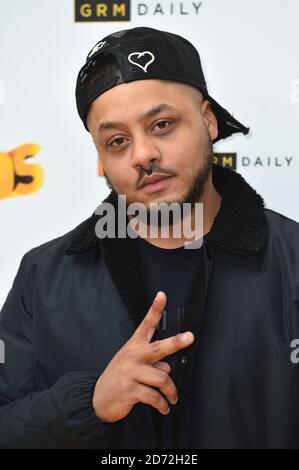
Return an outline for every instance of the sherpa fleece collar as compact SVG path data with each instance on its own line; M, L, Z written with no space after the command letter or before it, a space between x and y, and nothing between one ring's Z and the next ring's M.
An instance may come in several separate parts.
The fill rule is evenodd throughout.
M213 226L210 231L204 238L211 244L229 253L236 254L247 255L256 254L263 247L266 235L265 230L266 230L263 199L244 179L241 175L229 169L214 165L212 171L213 183L219 193L222 197L222 201L220 209L214 220ZM110 244L115 245L115 240L122 243L124 250L129 237L125 239L107 239L100 240L95 233L95 225L101 216L94 213L73 230L70 242L66 250L66 254L70 255L83 253L95 248L100 248L102 252L105 251L105 247L109 248ZM116 209L117 197L114 191L111 191L109 195L103 202L109 202L113 204Z

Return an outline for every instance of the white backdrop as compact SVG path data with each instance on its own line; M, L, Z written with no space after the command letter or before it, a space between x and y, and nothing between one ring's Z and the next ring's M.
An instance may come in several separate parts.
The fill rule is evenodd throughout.
M112 32L136 26L149 26L178 33L190 40L199 50L210 94L243 123L252 129L248 136L236 135L215 145L215 152L232 152L237 154L237 170L262 194L268 207L299 221L298 194L299 174L298 170L299 80L299 27L299 0L205 0L201 2L179 1L131 0L131 21L120 21L76 23L74 19L74 0L0 0L0 195L1 233L0 254L0 307L6 298L22 256L31 248L65 233L89 216L109 191L104 180L97 173L97 155L90 136L84 129L76 111L74 93L77 74L92 46L103 37ZM4 189L10 176L9 152L30 142L41 147L36 156L26 161L26 165L37 164L42 166L44 177L41 187L31 194L17 195L5 193ZM141 2L147 6L147 14L138 15L138 6ZM153 13L158 3L164 13ZM196 15L194 4L202 3Z

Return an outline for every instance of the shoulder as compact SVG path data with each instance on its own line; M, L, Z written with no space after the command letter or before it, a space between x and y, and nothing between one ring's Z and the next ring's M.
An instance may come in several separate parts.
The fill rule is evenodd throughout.
M299 223L294 220L289 218L284 215L269 209L265 209L265 213L269 243L273 243L277 248L278 246L280 252L287 253L293 257L294 262L297 262L299 259Z
M290 234L299 235L299 223L292 219L291 219L284 215L275 211L269 209L265 209L266 220L268 224L269 228L282 235L287 234L292 235Z
M91 219L93 219L93 215L81 222L69 231L55 238L34 247L33 247L25 253L20 264L26 265L41 264L47 264L59 263L63 261L68 262L72 261L73 257L68 255L68 251L74 240L80 236L87 226L89 227Z

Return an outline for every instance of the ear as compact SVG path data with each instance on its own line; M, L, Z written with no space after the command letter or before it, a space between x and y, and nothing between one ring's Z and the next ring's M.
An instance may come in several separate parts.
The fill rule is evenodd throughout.
M208 130L212 141L218 136L218 128L217 119L211 108L211 104L208 100L204 100L201 107L201 110L204 121Z

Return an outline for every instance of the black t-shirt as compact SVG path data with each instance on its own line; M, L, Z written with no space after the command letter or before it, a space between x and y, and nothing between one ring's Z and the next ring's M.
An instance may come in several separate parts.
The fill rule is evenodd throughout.
M146 300L149 307L152 303L155 296L158 291L164 291L167 297L167 303L160 322L159 326L154 335L152 341L169 337L181 332L180 328L180 324L183 317L189 295L191 292L192 282L199 265L201 257L200 256L202 248L191 249L187 249L183 246L175 249L168 249L157 247L140 237L137 237L135 241L141 260L143 281L147 297ZM170 413L166 416L161 415L158 411L159 441L161 448L171 447L175 423L173 410L170 408ZM175 368L176 354L160 359L171 364L172 370L169 376L175 381Z

